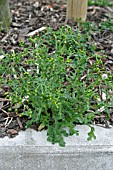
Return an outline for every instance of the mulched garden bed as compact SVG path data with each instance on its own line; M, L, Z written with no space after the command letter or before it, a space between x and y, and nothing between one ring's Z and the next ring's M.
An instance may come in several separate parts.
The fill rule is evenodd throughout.
M66 14L66 4L62 3L52 3L52 2L48 0L47 2L42 0L37 1L35 0L27 0L29 1L21 0L10 0L10 4L12 16L12 23L8 33L7 33L3 31L0 33L0 48L6 52L9 53L14 50L15 52L19 52L23 49L19 45L19 41L23 41L27 43L27 35L33 31L34 31L45 26L49 26L53 28L53 29L57 29L62 25L64 25L68 23L65 22ZM27 117L20 118L19 115L12 112L9 114L7 114L7 109L8 109L10 105L10 101L9 100L4 98L4 93L10 91L9 87L5 86L1 88L0 89L0 137L8 136L11 137L17 135L20 130L24 130L26 125ZM113 31L107 29L103 32L95 31L92 35L92 39L97 48L97 51L103 50L105 55L107 56L106 59L105 63L107 68L112 72L113 72ZM87 21L98 23L96 24L99 25L99 23L110 19L113 20L113 7L100 7L90 6L92 7L88 7L88 12ZM104 127L107 128L112 127L109 125L113 125L113 110L110 110L110 113L111 117L109 121L105 120L105 117L102 115L98 116L95 118L95 122ZM74 27L76 27L76 23L69 22L68 24ZM37 130L37 125L34 124L32 127Z

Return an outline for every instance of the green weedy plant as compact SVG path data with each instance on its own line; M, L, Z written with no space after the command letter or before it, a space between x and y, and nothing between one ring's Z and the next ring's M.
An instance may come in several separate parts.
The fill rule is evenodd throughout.
M15 54L14 51L11 55L7 54L5 59L1 60L2 64L0 66L0 82L3 86L5 84L11 88L11 92L6 92L6 97L11 100L11 108L7 111L14 111L21 116L27 116L28 120L26 128L30 127L31 124L36 123L38 126L38 131L44 128L48 130L47 131L48 140L54 144L58 142L60 146L65 146L64 136L68 136L74 134L79 135L79 133L75 127L78 124L85 124L89 126L91 130L88 134L88 140L97 138L94 133L94 129L92 125L96 114L102 114L99 110L104 105L104 112L107 118L109 117L109 108L113 106L113 97L111 96L109 91L113 89L112 83L113 75L105 69L103 61L104 56L100 56L95 53L95 46L91 42L91 38L90 33L86 31L85 35L77 28L75 32L69 27L62 27L55 31L49 28L41 34L34 37L35 38L29 37L30 45L28 46L22 42L19 44L24 48L22 52ZM107 95L106 100L102 100L98 103L98 98L101 98L99 91L99 87L102 85L108 85L108 90L102 89ZM107 79L102 80L102 76L105 72L108 76Z

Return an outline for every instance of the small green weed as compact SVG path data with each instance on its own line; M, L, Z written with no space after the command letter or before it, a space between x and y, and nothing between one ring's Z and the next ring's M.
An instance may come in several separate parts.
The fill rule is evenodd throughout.
M105 7L103 6L113 6L113 2L111 2L108 0L88 0L88 5L91 6L92 5L101 6Z
M77 135L80 133L74 128L78 124L85 124L89 126L92 130L87 134L89 135L88 140L95 138L94 129L90 124L93 124L94 118L96 114L101 114L101 108L104 107L104 114L109 118L109 108L113 106L113 96L110 95L110 93L113 89L112 82L113 78L113 74L105 69L104 62L105 56L99 56L95 51L95 46L91 43L91 39L90 32L84 34L77 28L75 32L69 27L62 27L55 31L49 28L44 32L34 37L35 38L29 37L30 45L28 46L22 42L19 44L24 48L22 52L15 54L13 51L11 55L7 54L5 58L1 60L0 71L0 82L2 86L7 85L11 90L4 95L11 100L11 106L8 112L13 111L19 114L21 118L23 116L28 116L28 121L26 127L30 127L31 124L36 123L38 126L38 131L44 128L47 129L48 140L54 144L58 142L60 146L65 146L64 136L67 136L75 134ZM101 97L102 93L106 94L106 99ZM104 74L108 77L105 79L101 78Z

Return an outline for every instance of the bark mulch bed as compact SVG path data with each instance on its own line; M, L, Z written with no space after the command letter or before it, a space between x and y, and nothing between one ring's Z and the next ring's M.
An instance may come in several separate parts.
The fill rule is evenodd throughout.
M10 53L10 51L15 50L13 51L18 52L22 50L19 44L20 41L24 41L27 42L27 34L31 33L31 32L43 27L44 26L49 26L54 28L55 29L62 25L65 25L66 11L66 4L62 3L53 3L49 0L46 1L42 0L27 0L29 1L21 0L10 0L10 4L12 16L12 23L8 33L7 33L3 31L0 33L0 48L6 52ZM27 119L26 117L22 118L19 118L19 115L12 112L12 113L8 114L7 111L10 105L10 101L9 100L4 98L4 93L10 90L9 87L5 86L6 87L0 88L0 137L2 137L7 136L12 137L18 134L18 133L21 129L24 130L25 128L26 123ZM105 63L106 63L106 67L111 71L113 72L113 31L107 29L103 32L95 31L97 32L92 33L92 38L95 45L96 43L97 49L98 50L103 50L105 55L107 55ZM98 26L100 22L102 22L111 19L113 22L113 7L98 7L92 6L88 8L88 14L87 19L88 21L97 23ZM96 120L100 124L104 127L112 127L108 125L113 125L113 110L110 110L111 118L109 122L105 120L103 116L100 115ZM76 23L72 24L71 22L67 24L72 26L76 26ZM36 129L36 125L33 125L33 128Z

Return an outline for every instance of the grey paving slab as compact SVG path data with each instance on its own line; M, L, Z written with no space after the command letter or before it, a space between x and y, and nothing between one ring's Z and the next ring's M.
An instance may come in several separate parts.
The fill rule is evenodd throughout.
M98 170L113 170L113 128L109 129L107 129L95 126L95 133L97 137L97 139L92 141L87 141L87 133L89 132L89 128L88 127L83 125L84 126L77 126L76 129L80 131L80 135L78 136L73 136L66 138L65 137L66 145L64 148L58 146L57 144L53 145L47 141L46 131L36 132L37 131L31 129L27 129L25 132L23 131L19 133L19 135L12 139L10 139L6 137L2 139L0 137L0 170Z

